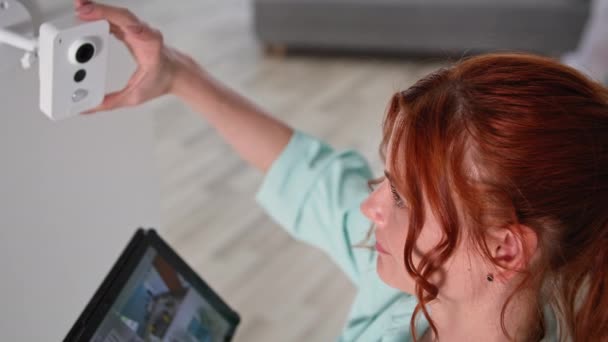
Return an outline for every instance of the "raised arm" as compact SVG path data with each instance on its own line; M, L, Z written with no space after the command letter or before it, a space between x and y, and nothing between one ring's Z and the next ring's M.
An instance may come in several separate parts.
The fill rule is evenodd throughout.
M287 144L294 131L282 122L272 117L243 97L224 86L205 72L192 58L164 44L162 34L144 23L127 9L99 4L82 0L75 0L75 7L80 20L93 20L106 19L110 24L111 33L125 44L138 64L137 69L124 89L107 95L101 105L86 113L92 113L137 105L166 94L172 94L181 99L204 117L235 150L245 160L255 167L265 172Z
M272 117L210 76L191 58L165 45L160 32L146 25L126 9L96 4L83 5L82 1L78 0L76 4L80 17L85 20L105 19L109 21L112 33L125 43L138 63L138 68L124 89L106 96L103 103L91 112L111 110L117 108L136 105L165 94L173 94L184 101L204 117L244 159L267 174L256 196L259 203L275 220L295 238L322 249L332 258L358 287L364 274L373 269L373 253L366 249L353 250L353 245L365 239L371 223L360 213L359 206L369 192L367 182L373 175L364 157L353 151L337 151L322 141L301 132L294 133L288 126Z
M193 65L186 65L176 76L175 85L171 92L180 98L203 116L237 152L242 158L257 168L265 172L287 144L293 133L292 129L282 122L272 117L240 95L213 79L197 66Z

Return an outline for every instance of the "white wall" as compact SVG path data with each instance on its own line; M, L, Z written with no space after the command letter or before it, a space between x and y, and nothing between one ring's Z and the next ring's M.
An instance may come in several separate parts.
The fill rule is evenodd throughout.
M27 71L17 69L0 72L0 341L57 341L62 340L137 227L159 225L159 200L155 161L153 153L153 118L142 108L78 118L60 122L49 121L38 109L38 74L37 68ZM133 66L124 48L114 41L110 53L109 91L122 86ZM71 10L71 0L53 1L38 0L25 3L40 20Z

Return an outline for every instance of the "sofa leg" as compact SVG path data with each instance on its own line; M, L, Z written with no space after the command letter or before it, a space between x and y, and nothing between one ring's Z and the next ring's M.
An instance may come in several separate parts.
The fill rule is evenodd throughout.
M287 48L285 45L271 44L266 44L264 47L264 51L266 55L270 57L274 57L283 58L287 56Z

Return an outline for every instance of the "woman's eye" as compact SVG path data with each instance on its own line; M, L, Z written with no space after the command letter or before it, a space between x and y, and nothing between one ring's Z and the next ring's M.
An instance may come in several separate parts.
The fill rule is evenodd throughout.
M373 192L379 183L380 184L383 180L384 182L384 177L379 178L373 179L368 181L368 188L370 192Z
M404 207L404 203L393 184L390 184L390 189L393 196L393 198L397 207L401 208Z

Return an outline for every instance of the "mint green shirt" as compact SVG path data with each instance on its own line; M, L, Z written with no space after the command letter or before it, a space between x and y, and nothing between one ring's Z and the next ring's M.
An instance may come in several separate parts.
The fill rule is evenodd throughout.
M256 197L258 202L276 222L280 224L294 238L322 249L345 273L357 289L357 293L338 341L389 341L398 342L411 341L410 320L417 301L415 297L385 284L376 273L376 250L351 247L364 240L372 224L360 211L359 206L369 194L367 182L373 176L367 161L358 153L352 150L336 151L325 143L301 132L296 131L286 147L272 165L265 177ZM428 323L420 313L416 327L419 337L428 327ZM548 330L555 331L554 321L549 320ZM543 341L557 340L548 336Z

